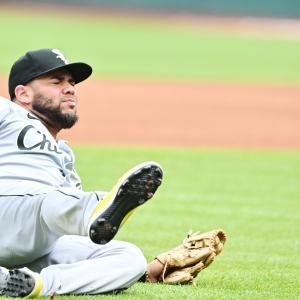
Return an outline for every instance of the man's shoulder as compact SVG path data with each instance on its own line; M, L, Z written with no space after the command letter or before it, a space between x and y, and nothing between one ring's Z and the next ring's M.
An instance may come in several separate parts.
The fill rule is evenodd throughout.
M0 97L0 104L1 106L5 106L9 107L12 102L9 100L1 96Z
M14 114L12 115L19 114L19 115L21 114L23 115L26 111L26 110L17 104L1 96L0 97L0 116L2 116L2 117L9 114Z
M12 102L9 100L5 98L0 96L0 115L3 120L3 117L7 115L12 112L12 105L11 107Z
M4 108L11 110L9 111L17 110L22 107L20 107L20 106L10 100L7 99L1 96L0 97L0 108L2 109L6 109Z

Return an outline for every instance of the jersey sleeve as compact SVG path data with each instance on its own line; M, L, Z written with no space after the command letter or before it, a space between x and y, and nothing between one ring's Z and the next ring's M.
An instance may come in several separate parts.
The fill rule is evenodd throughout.
M0 96L0 128L7 117L11 112L10 102L9 101L11 100L8 100Z

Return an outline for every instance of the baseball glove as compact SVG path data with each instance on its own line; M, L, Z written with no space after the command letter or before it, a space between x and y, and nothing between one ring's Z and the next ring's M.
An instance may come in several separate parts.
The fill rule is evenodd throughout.
M217 229L201 234L197 232L193 234L191 229L185 239L184 239L182 244L166 253L161 254L156 257L164 266L162 273L160 274L159 281L169 284L183 284L192 283L196 285L194 278L198 275L199 272L210 265L214 259L222 250L227 238L225 232L221 229Z

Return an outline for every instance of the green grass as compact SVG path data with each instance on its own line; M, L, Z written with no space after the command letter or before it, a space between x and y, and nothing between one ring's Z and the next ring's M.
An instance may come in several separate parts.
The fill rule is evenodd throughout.
M238 81L299 83L300 77L300 40L291 40L263 38L256 38L233 33L205 31L204 29L188 28L151 21L139 21L127 19L110 19L101 17L75 14L65 12L60 14L43 11L30 13L29 11L19 12L2 9L0 12L1 44L0 74L7 75L12 63L27 51L42 48L59 48L66 56L70 62L82 60L91 64L94 69L94 77L144 78L153 79L231 81Z
M117 235L116 239L129 241L140 247L149 262L157 255L179 244L190 229L205 231L217 228L223 228L229 237L223 251L212 265L197 276L197 286L183 286L151 285L139 283L119 295L117 299L300 299L298 280L300 264L299 258L300 244L299 240L300 230L299 223L300 197L300 152L245 151L182 149L83 147L78 146L74 148L77 158L77 171L82 176L84 190L109 190L114 184L116 179L133 166L144 161L154 160L160 163L165 171L163 183L153 199L136 211ZM97 298L112 299L116 296L97 296ZM61 295L59 299L71 299ZM86 300L93 297L81 297Z
M76 146L74 150L77 156L77 171L82 176L84 190L110 190L117 178L134 165L147 160L157 160L164 168L164 183L151 201L138 209L117 235L117 239L129 241L140 247L148 261L152 260L156 255L178 245L190 229L205 231L221 227L228 233L228 240L223 252L208 269L204 270L197 278L197 287L139 284L116 296L95 296L105 299L215 299L300 299L299 284L299 273L300 229L299 225L300 195L300 152L198 150L194 149L119 148ZM157 23L99 18L86 19L82 16L66 14L16 12L0 9L1 45L0 74L7 75L13 61L28 50L54 47L60 49L70 61L86 61L94 67L94 78L101 77L174 79L300 83L300 41L243 37L238 35L180 28ZM73 300L73 296L56 296L62 300ZM88 296L77 296L84 300L96 298Z

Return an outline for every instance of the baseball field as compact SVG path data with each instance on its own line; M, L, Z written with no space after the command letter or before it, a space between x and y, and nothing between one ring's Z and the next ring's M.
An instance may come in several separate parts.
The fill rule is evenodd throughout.
M7 78L12 62L29 50L44 48L56 48L62 51L70 62L83 61L93 65L94 72L90 79L78 85L79 99L79 122L73 129L62 132L60 138L68 140L76 155L77 172L81 175L84 190L109 190L123 173L136 164L149 160L159 161L164 170L163 184L151 201L137 210L117 235L117 239L129 241L139 246L149 262L159 254L179 245L189 230L205 232L212 229L221 228L227 232L228 240L223 251L211 266L200 273L196 280L197 286L152 285L139 283L118 295L96 296L96 298L149 299L300 299L299 283L300 185L300 21L245 18L220 18L194 15L135 13L120 11L78 9L67 7L11 7L0 3L1 42L0 77L0 95L8 97ZM76 298L74 296L55 296L63 300ZM84 300L95 297L87 296L75 296Z

